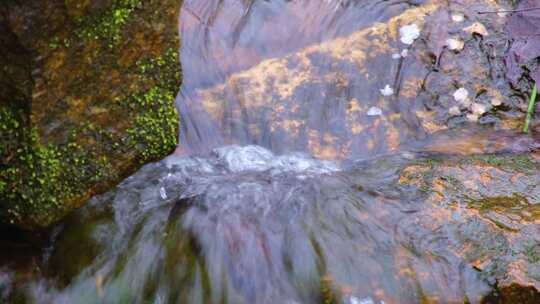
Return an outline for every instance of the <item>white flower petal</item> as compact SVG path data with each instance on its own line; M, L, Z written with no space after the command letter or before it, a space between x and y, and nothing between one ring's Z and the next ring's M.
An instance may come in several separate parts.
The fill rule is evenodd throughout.
M382 110L380 108L376 107L372 107L368 110L367 115L370 116L381 116L382 114Z
M391 86L387 84L384 88L385 89L381 89L380 91L383 96L390 96L394 94L394 90L390 87Z
M464 47L464 41L460 39L452 38L450 38L446 40L446 43L445 43L448 48L448 49L453 50L461 51Z
M463 14L459 13L453 13L451 17L453 21L457 23L458 22L463 22L465 20L465 16Z
M453 95L454 99L458 102L463 103L467 101L468 100L469 92L464 88L460 88L454 92Z
M491 100L492 107L493 106L500 106L502 103L503 102L499 99L494 98L494 99Z
M471 111L475 114L480 116L486 113L487 112L487 108L485 105L478 103L474 103L473 105L472 103Z
M399 29L400 37L401 42L405 44L410 45L420 36L420 31L417 25L415 24L410 24L412 25L407 25L402 27Z

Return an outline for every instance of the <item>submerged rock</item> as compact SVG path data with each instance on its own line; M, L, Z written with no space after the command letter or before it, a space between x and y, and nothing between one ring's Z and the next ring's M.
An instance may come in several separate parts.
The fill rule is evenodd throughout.
M96 193L107 189L120 180L136 171L143 163L161 158L173 151L177 141L178 117L173 104L181 79L178 55L177 18L181 1L153 1L123 0L101 1L3 1L0 5L0 42L2 44L0 62L0 135L0 224L10 224L30 229L48 226L72 209L79 206Z
M536 303L539 296L540 225L539 220L540 164L528 155L495 155L451 157L447 154L425 154L405 153L346 164L317 160L306 155L294 154L277 155L259 146L228 146L216 150L207 158L172 156L161 162L147 165L112 191L94 200L68 217L50 249L40 255L42 274L12 283L13 271L0 271L0 278L5 278L5 293L17 293L31 302L50 303L154 302L165 303L350 303L357 301L381 303Z
M400 184L414 186L426 194L426 203L431 206L406 223L407 229L425 230L426 236L431 232L445 230L446 237L423 242L417 250L426 254L440 255L443 250L450 250L479 272L482 277L493 286L497 286L497 292L489 296L487 303L534 303L539 299L540 281L540 176L538 172L540 164L528 155L483 155L470 157L425 159L418 163L407 166L401 173Z
M501 129L514 128L513 120L520 115L520 107L525 101L516 97L505 77L504 51L507 40L503 29L507 19L496 14L482 15L475 13L482 10L501 10L509 7L506 2L464 0L447 2L424 0L421 4L402 7L392 16L362 27L350 33L313 43L286 55L263 60L237 72L225 74L226 79L211 86L192 86L181 96L183 104L189 104L184 113L191 112L195 118L182 133L185 146L193 146L195 151L218 146L224 142L262 145L280 153L298 150L307 151L319 158L330 159L377 155L398 150L400 145L458 125L469 124L485 124ZM482 37L475 30L472 34L463 30L481 24L490 34ZM201 129L217 138L214 145L198 137ZM449 38L460 42L459 52L447 46ZM502 102L497 108L486 107L494 98ZM404 51L401 39L405 33L410 44ZM380 109L385 115L370 116L370 109ZM460 23L452 21L452 14L464 15ZM361 8L352 6L348 9L361 11Z

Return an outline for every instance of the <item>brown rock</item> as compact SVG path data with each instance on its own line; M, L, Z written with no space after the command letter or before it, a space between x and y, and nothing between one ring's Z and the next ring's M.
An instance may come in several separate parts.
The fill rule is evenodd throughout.
M0 223L14 224L28 229L47 226L61 218L65 213L85 202L91 195L104 190L139 168L143 163L161 158L173 151L176 145L178 118L173 104L181 79L178 55L177 18L181 2L177 1L161 1L157 2L108 0L98 1L75 0L65 1L8 1L0 4L0 43L2 44L0 62L3 67L0 77L0 145L2 157L0 169Z

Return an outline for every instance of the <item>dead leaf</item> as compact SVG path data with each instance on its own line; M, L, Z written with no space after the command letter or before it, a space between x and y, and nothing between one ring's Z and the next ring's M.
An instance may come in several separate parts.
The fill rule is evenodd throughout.
M462 30L464 31L471 34L478 34L485 37L489 35L489 34L486 28L483 24L479 22L476 22L471 25L467 27L466 27Z
M531 10L514 13L507 24L507 32L512 43L511 49L509 51L506 58L507 74L507 78L516 84L524 72L521 66L525 65L534 59L540 57L540 10ZM522 0L516 9L520 10L524 10L538 6L538 0ZM540 83L540 66L530 73L531 78Z

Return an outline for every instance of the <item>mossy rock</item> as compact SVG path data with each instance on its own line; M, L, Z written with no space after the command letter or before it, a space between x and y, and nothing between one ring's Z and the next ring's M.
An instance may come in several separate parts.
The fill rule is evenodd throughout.
M540 227L540 163L535 153L519 154L502 154L462 156L436 155L420 159L405 167L400 173L399 184L406 187L420 190L426 198L423 204L428 207L418 223L429 226L431 230L446 229L452 232L438 245L445 244L441 248L460 248L454 250L484 278L494 286L497 292L487 297L485 303L538 303L528 299L538 299L540 287L540 240L539 236Z
M175 150L178 136L178 115L174 106L174 101L181 82L181 71L179 61L178 16L181 0L101 0L97 1L75 0L41 2L27 1L6 1L0 5L0 30L2 47L0 85L0 224L14 225L26 229L46 228L60 219L69 211L80 206L93 195L109 188L138 169L142 164L162 158Z

